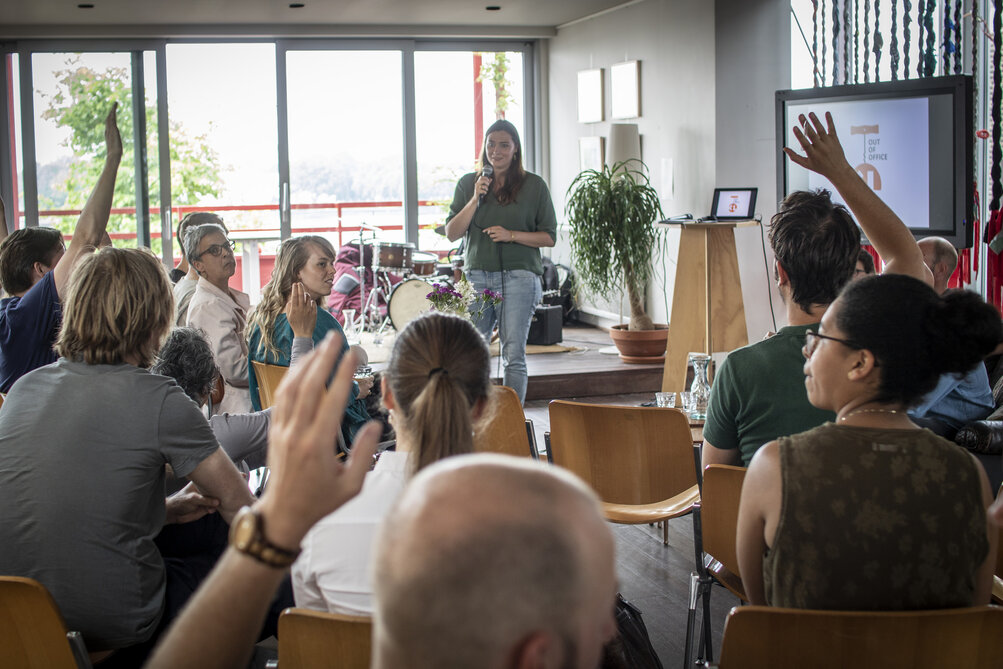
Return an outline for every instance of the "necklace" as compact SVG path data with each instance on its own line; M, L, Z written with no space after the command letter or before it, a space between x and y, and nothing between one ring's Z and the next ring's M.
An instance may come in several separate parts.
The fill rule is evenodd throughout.
M906 412L905 411L885 409L856 409L839 418L840 421L845 421L849 418L857 414L870 413L902 414Z

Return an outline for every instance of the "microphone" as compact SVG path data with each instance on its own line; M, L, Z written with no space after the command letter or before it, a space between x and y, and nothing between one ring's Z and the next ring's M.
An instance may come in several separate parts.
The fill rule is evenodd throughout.
M494 169L489 163L483 166L481 175L490 179L493 178ZM480 194L478 201L478 207L482 204L487 192Z

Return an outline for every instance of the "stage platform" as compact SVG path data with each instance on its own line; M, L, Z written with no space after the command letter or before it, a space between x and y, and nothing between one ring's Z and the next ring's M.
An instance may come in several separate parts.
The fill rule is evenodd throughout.
M533 354L527 356L528 375L527 400L531 400L604 396L637 393L654 393L661 388L663 364L629 364L622 362L618 356L600 353L599 349L611 346L611 341L606 331L587 325L576 324L564 327L562 345L579 349L570 352ZM493 380L497 383L501 382L499 357L492 357ZM372 363L373 370L380 371L386 363ZM392 345L388 339L383 347Z

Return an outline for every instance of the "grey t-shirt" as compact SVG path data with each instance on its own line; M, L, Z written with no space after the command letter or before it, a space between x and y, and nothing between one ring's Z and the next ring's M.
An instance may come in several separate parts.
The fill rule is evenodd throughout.
M16 381L0 410L0 560L0 573L35 578L49 589L70 629L81 631L90 648L118 648L146 640L156 628L163 605L165 574L162 559L153 541L165 521L165 464L170 464L177 476L186 476L219 447L201 411L172 380L130 365L89 365L60 358L56 363L35 370Z

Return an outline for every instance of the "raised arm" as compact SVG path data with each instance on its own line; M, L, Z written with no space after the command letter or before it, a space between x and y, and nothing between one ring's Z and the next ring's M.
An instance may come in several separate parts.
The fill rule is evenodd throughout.
M265 493L255 506L261 517L266 540L286 549L296 549L312 525L359 493L376 448L379 431L372 423L358 433L349 460L343 464L337 460L334 436L349 397L356 356L343 355L332 384L325 388L326 381L340 354L341 340L330 335L320 347L287 373L277 393L270 436L269 461L272 475ZM269 604L287 570L270 567L230 547L160 643L146 667L200 666L208 669L246 666Z
M826 112L826 125L822 123L814 113L799 116L800 127L795 126L793 131L806 155L800 155L788 147L783 150L793 162L825 177L832 183L855 216L863 232L885 262L884 273L904 274L921 280L932 286L933 277L912 234L901 220L867 185L846 159L835 129L831 113Z
M447 222L445 228L446 237L452 242L457 240L465 235L477 210L480 197L486 194L491 183L492 179L481 174L477 176L474 186L472 195L466 200L464 191L458 182L451 208L451 216Z
M113 199L116 176L122 156L122 143L117 124L117 103L114 103L105 120L106 159L97 183L83 209L75 227L69 247L53 270L55 286L58 294L62 297L70 275L76 263L84 254L93 250L101 243L106 231Z

